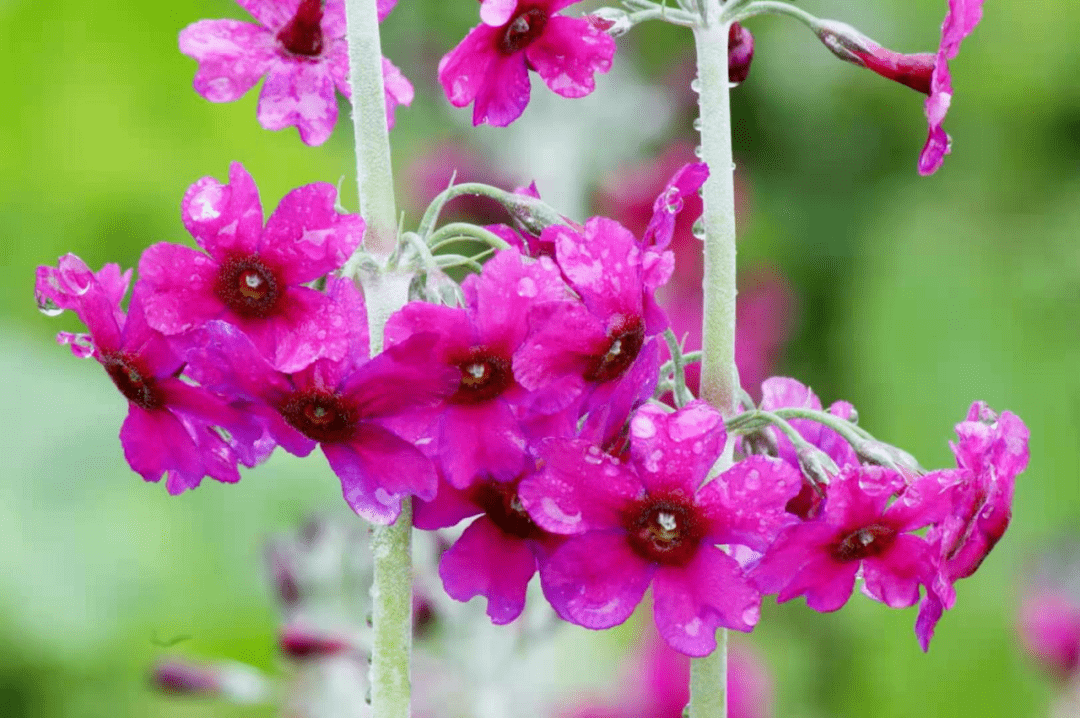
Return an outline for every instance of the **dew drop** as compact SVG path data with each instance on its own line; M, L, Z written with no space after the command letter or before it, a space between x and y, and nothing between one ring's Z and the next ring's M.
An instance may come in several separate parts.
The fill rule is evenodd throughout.
M705 224L703 218L699 218L692 226L692 235L699 240L704 240L706 236Z
M700 117L693 120L693 128L697 131L701 131L703 126L702 120Z
M699 146L695 146L694 151L695 156L699 159L702 159L704 155L702 145L697 145Z
M650 417L639 414L633 418L631 425L631 432L635 438L644 439L652 438L656 433L656 426Z
M536 282L530 277L523 277L518 281L517 292L519 296L527 298L532 298L536 296L538 292L538 288Z
M690 89L696 93L700 94L701 90L701 83L699 78L695 77L690 84Z
M54 317L59 315L64 311L52 299L39 295L37 298L38 308L40 312L47 316Z

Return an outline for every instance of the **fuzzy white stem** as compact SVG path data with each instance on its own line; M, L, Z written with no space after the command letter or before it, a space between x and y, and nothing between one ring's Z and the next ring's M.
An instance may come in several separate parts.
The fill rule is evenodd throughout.
M363 248L382 265L397 245L397 226L382 68L382 56L376 0L345 0L352 106L360 209L367 225ZM394 525L373 528L374 578L372 589L373 607L373 650L371 662L371 712L379 718L410 718L411 708L410 666L412 630L411 502L406 498L401 515ZM383 329L389 316L407 301L408 278L387 271L360 267L356 253L344 271L364 286L372 355L382 350Z
M728 24L721 21L721 0L704 0L705 17L695 31L700 101L702 159L708 164L710 175L703 188L704 256L704 313L702 361L700 389L701 397L720 410L725 418L733 416L737 410L738 379L734 353L735 343L736 262L733 157L732 152L728 68ZM689 718L727 718L727 630L722 628L717 632L717 649L708 657L692 660ZM724 453L725 464L730 465L732 442Z

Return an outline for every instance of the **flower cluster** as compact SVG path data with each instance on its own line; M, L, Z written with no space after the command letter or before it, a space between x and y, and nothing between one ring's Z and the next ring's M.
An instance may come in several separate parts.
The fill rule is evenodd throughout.
M753 630L763 596L776 593L781 601L804 595L810 608L832 612L846 603L860 575L866 595L897 609L921 603L916 633L925 649L941 614L955 603L954 581L972 574L1007 527L1014 478L1027 464L1027 430L1015 415L976 404L958 428L957 467L925 473L906 455L858 432L852 405L838 401L826 413L811 391L791 378L764 381L761 405L745 414L776 417L776 426L754 426L732 419L732 434L718 410L699 400L669 405L653 399L662 371L660 337L670 325L655 296L674 271L671 243L678 214L709 173L701 163L680 167L657 198L642 238L605 217L549 225L532 237L505 226L492 229L510 243L461 284L461 306L412 301L388 319L383 352L370 359L365 302L352 282L334 275L361 242L363 219L336 212L334 187L314 183L289 192L265 223L253 178L236 162L226 185L208 176L190 187L181 205L183 222L203 251L162 242L145 250L127 311L120 308L130 277L111 264L95 274L73 255L38 270L38 302L51 311L74 310L89 334L59 336L77 355L97 359L130 405L120 438L129 464L149 482L167 475L171 494L196 487L204 476L237 482L237 465L255 466L277 447L303 457L320 445L351 509L374 523L393 523L405 497L417 497L416 526L434 531L476 517L444 555L438 569L448 595L461 601L484 595L493 623L510 623L522 613L528 583L538 571L544 594L560 617L597 630L625 622L652 586L658 632L677 652L700 657L714 651L716 629ZM735 462L721 460L738 443Z

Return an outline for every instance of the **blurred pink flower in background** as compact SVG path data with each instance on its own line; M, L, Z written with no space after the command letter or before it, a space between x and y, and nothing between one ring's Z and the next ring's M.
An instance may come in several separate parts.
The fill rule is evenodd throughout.
M736 360L742 385L755 395L762 381L769 376L792 329L796 302L792 287L776 267L760 266L741 272L736 324ZM693 236L692 226L701 213L702 201L696 193L684 198L684 208L677 218L670 248L675 254L675 269L671 280L657 292L657 300L667 313L676 337L687 337L684 350L693 351L702 348L703 254L701 242ZM594 197L597 212L615 219L639 236L644 232L653 214L653 203L673 173L685 164L696 160L690 142L676 142L660 155L637 165L621 168L603 180ZM736 174L736 216L743 217L748 209L747 188ZM699 364L687 366L687 385L696 393L700 372Z
M681 718L689 697L690 659L669 647L657 632L654 621L647 617L643 622L644 629L637 643L630 651L614 689L607 695L586 699L578 706L560 714L560 718ZM761 658L750 645L742 641L732 641L729 647L728 666L728 718L771 718L775 715L773 682Z
M406 206L419 216L434 198L449 186L452 179L455 184L478 182L505 189L513 188L518 182L501 169L482 151L461 140L445 139L437 143L420 149L419 153L406 167L403 174L403 194ZM509 216L499 203L488 197L473 195L463 195L450 200L441 214L445 222L466 221L484 225L508 222Z
M1018 617L1017 628L1022 643L1035 660L1057 678L1074 681L1080 686L1080 543L1074 540L1061 542L1063 546L1058 552L1041 558L1035 574L1023 589Z

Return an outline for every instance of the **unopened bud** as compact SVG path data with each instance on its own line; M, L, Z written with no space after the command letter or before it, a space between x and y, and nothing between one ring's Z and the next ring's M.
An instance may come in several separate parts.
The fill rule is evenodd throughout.
M751 33L737 22L733 22L729 27L728 50L728 67L729 83L738 84L746 80L749 73L754 51L754 40Z
M632 28L632 23L627 13L622 9L607 7L603 7L586 16L585 17L592 26L598 30L606 33L613 37L619 37L627 33Z
M826 47L838 58L869 69L879 75L909 87L928 96L936 58L932 53L902 54L886 49L846 23L829 20L819 20L813 26L815 33Z
M894 446L874 440L867 440L853 443L852 447L860 459L898 472L909 478L925 473L925 471L911 454Z
M755 431L744 436L743 441L748 455L778 456L779 452L775 437L772 431L765 429Z
M347 638L337 635L316 632L312 630L295 626L286 626L279 639L279 646L285 655L296 660L306 660L327 657L351 651L353 647L351 643Z
M835 475L839 473L839 468L833 459L821 450L809 443L804 443L796 448L796 454L799 465L805 477L814 485L822 487L827 485Z
M507 199L505 207L511 216L527 233L538 236L549 226L567 224L567 220L550 206L538 198L523 194L514 193Z

